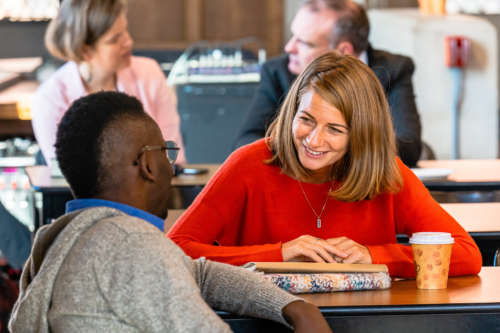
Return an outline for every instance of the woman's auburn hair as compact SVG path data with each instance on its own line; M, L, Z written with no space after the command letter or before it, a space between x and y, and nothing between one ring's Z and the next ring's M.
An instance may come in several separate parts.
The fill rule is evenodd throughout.
M54 56L63 60L79 62L83 61L83 52L84 46L93 46L101 36L105 34L111 27L119 16L126 8L126 0L63 0L57 15L48 25L45 35L45 44L49 52Z
M286 97L277 117L271 124L266 133L266 141L272 153L272 157L263 162L279 166L285 174L300 180L307 180L311 175L311 171L303 167L299 160L293 140L292 124L303 95L311 89L323 99L340 111L344 117L349 129L348 149L345 155L333 165L330 178L341 182L330 194L336 199L348 202L370 199L381 193L398 192L402 185L402 177L396 159L396 149L395 136L388 104L381 84L370 68L354 57L341 55L334 51L323 55L311 62L295 81Z

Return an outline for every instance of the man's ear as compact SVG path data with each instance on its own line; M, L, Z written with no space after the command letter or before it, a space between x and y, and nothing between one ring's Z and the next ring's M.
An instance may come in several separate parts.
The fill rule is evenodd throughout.
M149 154L145 152L145 153L141 154L141 155L137 162L138 164L140 174L143 178L152 182L156 182L156 168L154 167L153 160L151 156L153 154Z
M347 41L343 41L339 43L335 49L344 55L351 55L356 56L354 48L351 42Z

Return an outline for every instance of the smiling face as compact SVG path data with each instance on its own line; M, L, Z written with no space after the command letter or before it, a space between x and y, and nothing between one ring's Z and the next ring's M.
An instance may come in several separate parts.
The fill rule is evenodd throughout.
M333 164L342 159L348 150L349 136L349 129L342 113L334 106L325 101L319 94L318 94L311 89L302 96L298 110L294 118L292 128L293 136L293 140L299 160L303 167L313 172L313 180L321 182L329 180L330 171Z
M332 32L334 24L337 15L332 10L324 9L317 11L313 11L307 6L303 6L298 11L291 25L292 36L285 46L284 51L289 54L289 61L288 68L292 74L300 74L311 61L332 49L330 41L328 37Z
M123 11L118 17L109 30L101 36L93 46L87 46L84 51L84 57L85 61L89 62L93 71L97 73L115 74L118 71L130 65L133 42L127 29L127 19Z

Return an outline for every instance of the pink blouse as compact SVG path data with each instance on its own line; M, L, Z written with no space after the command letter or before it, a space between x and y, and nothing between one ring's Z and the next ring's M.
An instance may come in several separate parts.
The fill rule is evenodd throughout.
M166 83L166 79L157 62L152 59L134 56L131 60L131 65L117 73L117 90L137 98L142 102L144 109L158 124L166 140L174 140L181 148L178 159L179 163L186 163L183 143L180 131L180 120L177 110L177 101L175 93ZM68 62L60 68L45 82L39 87L33 99L31 111L32 115L32 125L36 139L48 164L55 155L55 150L54 146L56 138L57 127L61 119L73 101L87 94L86 90L81 80L76 62Z

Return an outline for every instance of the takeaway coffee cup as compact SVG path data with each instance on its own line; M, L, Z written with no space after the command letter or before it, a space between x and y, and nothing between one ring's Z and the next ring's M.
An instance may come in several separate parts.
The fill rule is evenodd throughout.
M450 233L438 232L419 232L413 234L409 241L412 247L415 265L416 275L416 284L418 289L442 289L447 288L448 274L452 247L454 240Z

